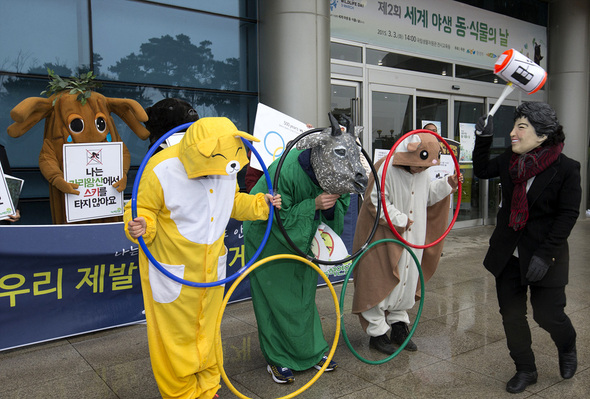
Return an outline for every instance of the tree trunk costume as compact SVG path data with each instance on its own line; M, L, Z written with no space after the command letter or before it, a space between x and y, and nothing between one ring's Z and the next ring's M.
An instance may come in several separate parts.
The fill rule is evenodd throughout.
M239 192L236 179L237 173L248 161L245 146L238 136L257 141L253 136L241 132L226 118L203 118L191 125L179 144L164 149L149 160L142 177L137 196L137 215L146 218L147 230L143 237L151 253L165 268L178 277L195 282L212 282L225 278L227 250L224 244L225 229L230 217L238 220L255 219L266 220L270 212L263 194L249 195ZM140 270L147 323L149 348L153 371L163 398L211 399L219 388L220 376L215 354L216 323L225 287L197 288L183 285L170 279L155 268L141 251L140 256ZM129 235L127 223L132 219L130 202L125 209L125 228L128 237L134 241Z
M321 323L315 302L315 297L318 278L317 272L306 264L290 260L276 260L259 267L249 275L253 305L257 320L260 346L267 363L295 370L306 370L317 364L329 347L323 335ZM342 195L333 208L326 211L315 211L315 198L324 191L315 180L309 161L310 150L300 151L291 149L281 168L278 191L282 197L281 220L290 238L303 251L312 256L310 245L320 223L328 224L336 233L341 234L345 215L350 199L348 194ZM274 222L270 236L259 258L260 259L277 254L296 254ZM266 227L266 223L255 221L244 223L245 248L247 260L251 258L259 246ZM250 193L254 194L265 191L268 183L263 175ZM269 173L273 182L278 160L269 166Z
M427 171L411 174L406 168L394 165L431 166L438 163L438 155L440 147L436 138L428 134L417 134L409 137L400 144L388 167L384 191L386 200L382 207L387 206L388 213L393 224L404 239L411 243L423 245L426 238L443 232L447 225L448 201L443 201L443 206L439 205L442 199L446 199L453 189L445 178L432 181ZM359 261L353 271L355 289L352 312L358 314L362 326L369 335L376 337L386 333L390 325L396 322L410 323L406 310L414 306L419 287L419 274L412 256L400 245L388 242L372 247ZM360 249L369 235L375 221L377 200L380 194L375 188L374 177L371 176L357 222L353 246L353 251ZM425 280L429 279L436 270L442 249L442 241L423 258L423 249L411 248L420 261ZM383 210L373 242L383 239L396 239L385 218ZM375 166L378 171L378 178L381 183L385 159L381 159ZM413 136L420 136L421 142L418 147L413 147L412 142L417 143ZM429 153L428 158L418 158L425 149ZM409 218L415 222L406 230ZM362 312L368 312L364 318Z
M48 98L31 97L24 100L12 109L10 115L15 122L8 127L8 134L12 137L18 137L24 134L41 119L45 119L43 144L39 157L39 167L44 177L49 183L49 197L53 224L66 224L65 194L76 194L77 184L64 181L63 160L63 146L68 143L122 142L111 114L115 113L128 125L139 138L146 139L150 134L141 123L147 121L147 115L139 103L130 99L109 98L95 92L90 92L83 105L75 94L70 94L66 91L55 94ZM130 166L130 153L123 142L123 175L113 185L119 193L126 188L128 171ZM81 223L96 223L119 222L123 219L119 216L84 221Z

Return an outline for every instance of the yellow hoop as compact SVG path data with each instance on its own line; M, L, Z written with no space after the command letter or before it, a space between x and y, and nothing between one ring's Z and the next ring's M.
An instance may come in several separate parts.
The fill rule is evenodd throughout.
M339 301L333 286L326 275L317 265L302 257L290 254L275 255L259 260L251 266L241 275L236 279L224 297L219 313L216 325L216 331L220 331L223 314L230 297L241 281L251 272L258 267L270 261L278 259L291 259L300 261L312 267L317 271L327 284L331 292L334 301L336 313L336 327L334 340L330 351L324 364L318 372L303 386L296 391L290 394L276 399L285 399L292 398L300 394L311 386L323 373L328 366L336 350L340 333L340 314ZM233 385L232 385L223 368L223 354L220 333L216 335L216 349L215 351L217 363L219 369L223 380L231 391L237 396L243 399L252 399L240 393Z
M284 147L277 147L274 152L273 154L273 158L272 158L274 162L276 160L276 156L277 152L284 149Z

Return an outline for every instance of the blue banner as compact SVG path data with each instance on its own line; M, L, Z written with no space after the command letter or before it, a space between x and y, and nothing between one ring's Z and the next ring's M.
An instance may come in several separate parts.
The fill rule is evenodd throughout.
M145 320L138 265L138 246L126 238L122 222L102 224L31 226L0 226L0 351L26 345L138 322ZM235 274L246 263L241 222L231 219L226 230L225 243L228 249L227 275ZM353 195L350 208L346 218L343 240L350 251L354 234L357 211L357 198ZM233 302L250 298L250 285L247 277L235 290L229 301ZM327 273L332 282L342 281L348 266L343 267L337 266ZM319 277L318 284L325 284L324 280Z
M122 223L106 224L39 226L0 226L0 350L141 321L145 319L138 268L138 248L124 236Z

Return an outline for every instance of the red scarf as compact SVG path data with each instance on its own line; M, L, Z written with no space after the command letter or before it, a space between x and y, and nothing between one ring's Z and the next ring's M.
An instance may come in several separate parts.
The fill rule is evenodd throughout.
M509 225L516 231L521 229L525 226L529 215L526 188L527 180L537 175L543 171L555 161L561 153L565 143L561 143L550 147L538 147L525 154L520 154L513 153L510 161L509 172L515 187L512 195L511 210Z

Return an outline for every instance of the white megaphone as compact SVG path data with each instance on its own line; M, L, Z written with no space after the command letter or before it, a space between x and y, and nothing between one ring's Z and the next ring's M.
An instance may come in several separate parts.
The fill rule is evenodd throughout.
M515 85L528 94L531 94L539 90L545 83L548 75L544 69L522 54L514 49L510 49L501 54L494 66L494 73L508 82L498 100L490 111L488 115L493 116L503 101L513 90Z

